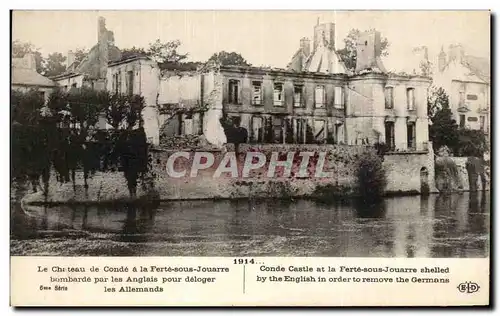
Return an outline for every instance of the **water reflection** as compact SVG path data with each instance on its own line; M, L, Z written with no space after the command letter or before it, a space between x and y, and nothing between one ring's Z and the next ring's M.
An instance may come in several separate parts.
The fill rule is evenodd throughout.
M461 194L399 197L388 198L378 203L366 205L360 202L326 204L304 199L291 201L263 200L182 201L145 205L124 205L112 207L76 206L59 206L50 208L38 206L21 207L13 204L11 220L12 250L13 254L45 255L55 251L60 255L143 255L154 256L169 255L224 256L244 255L251 256L318 256L381 257L483 257L489 255L490 208L488 191ZM40 241L52 247L43 251L33 244Z

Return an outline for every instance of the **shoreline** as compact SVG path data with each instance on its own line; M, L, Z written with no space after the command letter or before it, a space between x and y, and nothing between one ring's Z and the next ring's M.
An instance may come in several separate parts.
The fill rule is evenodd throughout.
M96 201L92 200L82 201L75 200L61 201L35 201L25 202L24 198L20 200L11 200L11 204L17 204L35 206L44 206L48 207L65 206L127 206L131 205L140 206L146 206L155 205L166 202L212 201L231 201L254 200L260 200L264 201L269 200L289 201L298 200L307 200L316 201L322 203L349 203L363 201L362 196L351 194L353 195L335 196L326 197L318 195L303 195L284 197L279 198L266 196L230 197L197 198L145 199L146 198L106 200ZM387 192L378 199L372 202L366 202L367 204L380 202L386 198L414 196L444 195L470 193L477 192L489 192L490 189L473 191L465 190L446 192L430 192L427 194L422 194L417 191L404 192L400 191L395 191Z

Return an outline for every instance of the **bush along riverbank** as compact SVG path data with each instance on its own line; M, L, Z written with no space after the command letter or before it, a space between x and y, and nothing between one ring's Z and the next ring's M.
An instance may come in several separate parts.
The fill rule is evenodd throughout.
M443 157L438 157L435 162L435 178L436 186L441 193L447 193L468 191L490 190L490 176L489 172L490 168L488 162L483 159L483 158L471 156L467 157L453 157L445 156Z

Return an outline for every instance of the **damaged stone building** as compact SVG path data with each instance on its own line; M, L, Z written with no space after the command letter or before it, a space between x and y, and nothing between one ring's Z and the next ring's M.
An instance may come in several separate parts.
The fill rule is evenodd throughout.
M362 34L357 43L357 64L354 72L347 70L335 49L335 25L331 23L318 24L314 28L314 39L312 43L306 38L301 39L299 48L286 69L228 66L209 66L190 72L164 72L160 77L158 100L159 110L163 107L186 108L204 105L211 111L218 111L219 115L213 117L226 117L247 129L249 143L299 143L364 144L385 143L395 150L425 150L428 142L427 89L431 83L429 78L417 75L400 75L386 72L380 57L380 33L373 31ZM173 122L160 120L170 133L187 134L197 133L210 134L199 114L184 116L180 115Z
M66 72L52 78L58 85L67 91L73 87L79 88L83 86L98 90L102 90L106 89L106 79L109 62L117 61L121 59L121 51L114 45L114 35L112 31L107 30L104 17L99 17L97 28L97 42L89 51L83 60L79 62L75 61L75 52L68 51Z
M385 71L380 56L380 33L372 31L362 34L357 43L357 62L355 71L348 70L335 50L335 23L319 23L314 26L314 37L312 42L306 38L300 39L298 49L286 69L255 67L223 66L214 64L206 64L188 71L179 69L161 69L157 63L144 56L122 59L120 51L115 45L113 33L107 30L104 18L98 18L98 42L81 63L70 63L68 72L52 79L59 85L67 89L84 86L120 93L140 94L144 97L146 104L143 114L145 130L149 141L157 146L160 142L160 136L204 135L208 142L220 146L227 141L220 120L233 123L247 129L249 143L321 143L357 145L382 142L397 150L425 150L428 141L427 90L430 84L430 78L417 75L399 75Z

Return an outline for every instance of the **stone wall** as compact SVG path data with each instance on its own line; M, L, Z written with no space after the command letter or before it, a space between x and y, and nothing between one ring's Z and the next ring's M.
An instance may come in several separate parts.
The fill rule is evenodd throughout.
M152 177L154 181L154 197L164 200L261 197L259 198L290 197L307 197L316 196L319 192L342 196L353 194L356 184L356 165L363 153L375 149L365 146L327 145L299 145L265 144L261 145L241 144L237 156L233 151L232 146L228 146L227 151L214 150L205 152L214 156L213 166L198 171L196 177L191 177L191 168L196 151L186 150L189 159L181 157L176 159L172 170L186 173L177 179L167 172L167 160L176 150L151 150L152 164ZM48 202L107 202L130 199L125 178L121 172L113 172L101 173L97 172L88 182L89 186L85 191L82 174L77 174L76 187L69 183L60 184L55 181L56 176L52 174L49 187ZM387 193L417 193L421 191L421 170L425 168L431 192L436 191L433 181L434 177L434 168L431 153L389 154L384 157L384 165L388 178ZM266 157L266 162L263 167L250 171L249 176L243 177L243 166L248 152L262 152ZM268 176L272 152L277 152L278 161L283 161L293 158L290 174L286 174L283 167L277 167L274 176ZM225 162L221 165L227 167L236 160L237 177L233 177L229 171L213 177L225 156ZM298 152L311 152L306 176L299 172L302 159ZM24 202L43 202L44 198L42 192L25 196ZM139 184L137 196L148 198L148 192ZM317 170L332 174L327 177L318 177ZM325 156L323 168L321 170L321 158ZM207 158L202 158L200 163L205 163ZM232 154L235 160L228 159Z
M427 182L429 192L437 192L434 181L434 164L432 147L428 146L432 149L428 152L391 153L384 156L384 164L387 174L388 183L386 188L386 192L391 193L422 193L422 184Z
M190 159L176 158L173 170L178 171L186 170L186 176L179 178L174 178L166 172L168 157L176 151L155 150L151 152L152 156L152 173L154 177L155 193L163 200L220 198L312 196L319 187L329 185L334 188L339 188L338 192L347 192L352 191L355 185L355 168L357 160L365 150L374 150L370 147L358 146L322 145L258 145L242 144L237 155L237 162L238 178L233 178L230 173L223 173L218 177L214 177L214 173L227 151L209 151L214 155L215 161L213 167L198 171L198 176L190 177L191 167L195 152L189 152ZM102 173L98 172L88 181L89 187L85 191L82 175L78 172L74 191L72 183L57 183L55 174L51 176L47 201L51 202L86 201L106 201L127 200L129 195L125 179L121 172L110 172ZM252 170L248 177L241 177L245 158L244 152L261 151L266 157L266 164L261 168ZM274 177L268 178L269 163L272 152L279 152L279 160L286 160L289 152L295 152L290 175L284 174L283 167L277 167ZM298 173L302 157L298 156L299 151L307 151L314 154L310 159L307 170L308 175L304 177ZM325 161L322 171L332 173L331 177L325 178L315 177L320 154L325 155ZM42 192L25 196L25 202L43 202L44 198ZM138 197L145 197L148 193L139 185L137 193ZM233 153L232 148L228 148L229 154Z

